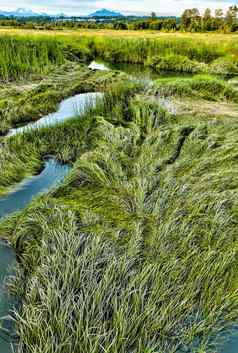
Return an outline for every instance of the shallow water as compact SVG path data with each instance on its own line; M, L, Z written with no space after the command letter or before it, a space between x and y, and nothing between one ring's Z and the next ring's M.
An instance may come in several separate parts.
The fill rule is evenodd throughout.
M6 278L13 272L13 268L15 264L16 259L15 258L15 254L12 248L4 242L0 242L0 318L8 316L11 310L11 301L9 298L8 293L5 286L6 282ZM3 330L6 329L11 330L13 326L12 322L6 318L3 323L0 320L0 326L2 326L2 329L0 329L0 353L8 353L12 352L8 333Z
M67 165L63 165L53 159L50 159L45 162L45 167L42 172L38 175L30 177L22 181L14 191L1 198L0 199L0 218L22 209L27 206L36 195L45 191L55 185L65 177L71 168Z
M92 61L89 65L88 68L92 69L93 70L108 71L110 71L111 70L106 63L96 61Z
M232 332L230 335L227 331L226 336L226 338L222 341L224 342L219 348L217 351L217 353L238 353L238 328L235 329L237 330L232 330Z
M89 105L95 105L97 100L102 97L102 93L96 92L91 92L87 93L78 94L72 97L66 99L61 102L57 111L54 113L49 114L36 121L37 122L30 123L22 127L11 129L7 135L10 136L26 131L29 129L35 129L47 126L51 126L64 121L73 117L82 115L85 112Z
M149 81L153 81L157 79L164 78L192 77L193 75L194 74L184 73L166 72L156 73L152 68L145 66L141 64L119 63L111 63L98 59L96 60L91 62L89 66L88 67L95 70L103 71L118 70L124 72L130 76L141 80Z
M31 202L33 198L42 193L45 192L59 183L69 172L71 168L67 165L63 165L53 159L49 159L45 161L45 166L43 170L39 175L28 178L21 182L15 190L5 196L0 198L0 218L4 217L12 213L20 210L26 207ZM6 279L13 270L15 263L15 252L4 242L0 240L0 318L8 316L12 305L5 286ZM12 322L5 319L2 324L3 325L3 329L0 329L0 353L8 353L12 352L8 333L4 332L4 328L8 329L14 333Z

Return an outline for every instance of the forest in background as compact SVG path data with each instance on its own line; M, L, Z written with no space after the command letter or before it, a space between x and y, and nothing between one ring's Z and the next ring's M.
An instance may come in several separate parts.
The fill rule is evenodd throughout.
M30 29L61 30L67 28L74 28L101 29L130 30L147 30L175 32L175 31L190 32L213 32L232 33L238 31L238 20L237 22L238 7L235 5L229 7L227 11L224 12L221 8L217 8L214 12L208 7L202 15L198 8L186 9L180 17L170 16L172 17L158 17L155 12L151 12L151 15L146 17L139 17L131 16L127 17L111 18L103 17L105 18L83 18L75 17L68 18L64 17L58 18L50 17L18 18L8 18L4 17L0 18L0 26L9 27Z

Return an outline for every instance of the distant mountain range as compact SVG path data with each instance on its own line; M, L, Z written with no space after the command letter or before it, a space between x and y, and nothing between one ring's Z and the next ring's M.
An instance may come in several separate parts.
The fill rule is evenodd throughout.
M24 17L38 17L42 16L47 17L68 17L68 16L62 13L60 13L56 15L50 15L46 13L42 12L38 13L33 11L33 10L26 8L18 8L17 10L9 11L1 11L0 9L0 16L11 17L19 17L17 18ZM114 18L118 17L122 17L124 16L120 13L115 11L111 11L106 9L101 9L87 16L81 16L86 18L86 17L90 18L97 17L97 18L102 17Z
M43 12L39 13L35 12L30 9L24 8L18 8L17 10L11 11L1 11L0 9L0 16L13 17L37 17L41 16L54 17L59 17L66 16L63 14L58 14L53 16Z
M123 15L122 14L118 12L112 11L105 9L100 9L102 10L97 10L97 11L89 15L88 17L111 17L109 18L114 17L123 17Z

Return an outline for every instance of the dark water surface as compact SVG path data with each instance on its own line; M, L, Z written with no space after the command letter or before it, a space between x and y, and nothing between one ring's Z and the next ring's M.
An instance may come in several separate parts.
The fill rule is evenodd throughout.
M0 218L7 216L26 207L31 202L33 198L42 193L47 191L59 183L69 172L71 168L67 165L63 165L53 159L50 159L45 161L45 166L43 170L39 175L27 178L21 182L15 190L3 197L0 197ZM0 353L8 353L12 352L9 334L6 330L7 328L12 333L14 333L14 328L12 322L8 320L11 310L12 302L8 294L6 287L6 281L9 275L13 272L16 259L14 251L4 242L0 240L0 318L4 318L4 320L0 320Z
M63 165L52 158L45 161L45 167L39 175L27 178L20 183L16 189L4 196L0 197L0 219L24 208L38 195L47 191L59 183L69 172L71 168L67 165ZM8 329L11 333L14 333L13 325L9 317L13 303L9 296L6 286L7 279L14 271L16 260L14 250L5 242L0 240L0 353L10 353L12 350ZM58 110L54 113L46 115L37 121L15 129L11 129L8 136L11 136L28 130L47 126L51 126L76 116L80 116L85 112L89 105L93 106L102 95L101 93L90 92L88 93L79 94L64 100L60 104Z
M153 69L147 66L145 66L141 64L119 63L111 63L98 59L96 60L91 62L88 67L94 70L104 71L117 70L124 72L130 76L137 79L147 81L152 81L163 78L181 78L192 77L195 75L193 74L187 73L165 72L156 73Z

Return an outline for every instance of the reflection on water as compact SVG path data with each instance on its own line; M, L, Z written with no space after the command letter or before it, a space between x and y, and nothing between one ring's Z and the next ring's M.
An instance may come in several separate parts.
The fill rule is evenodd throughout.
M9 299L9 295L6 289L5 282L7 277L13 272L13 268L15 264L15 254L13 250L4 242L0 242L0 318L5 318L4 322L0 321L0 353L8 353L12 352L11 345L9 341L9 335L7 330L13 331L13 322L7 318L10 313L12 308L11 302Z
M64 178L69 172L71 168L67 165L63 165L53 159L50 159L45 162L45 167L39 175L27 178L18 185L17 189L3 197L0 198L0 218L4 217L12 213L20 210L27 206L34 197L48 190L64 179ZM0 242L0 318L6 318L0 321L0 353L11 353L11 349L10 338L7 329L14 333L14 329L12 321L8 319L12 304L6 289L5 282L14 267L15 261L15 252L4 242Z
M93 70L106 71L110 71L110 69L107 64L105 64L102 62L92 61L88 67L89 68Z
M54 113L49 114L36 121L37 122L30 123L25 126L9 130L8 137L28 130L29 129L34 129L43 127L47 126L51 126L64 121L73 117L77 115L81 115L85 112L89 105L95 105L97 100L102 97L102 93L96 92L85 93L79 94L64 100L60 104L58 110Z
M100 59L95 60L97 61L92 61L88 67L95 70L104 70L102 71L109 70L118 70L124 72L130 76L134 78L135 78L146 81L153 81L157 79L163 78L167 78L192 77L193 75L194 74L187 73L165 72L156 73L151 67L142 65L142 64L119 63L110 63L102 60Z
M223 343L222 343L217 351L217 353L238 353L238 325L237 327L231 330L224 335Z
M0 199L0 218L17 211L22 209L27 206L36 195L47 190L56 184L63 179L65 175L69 172L70 167L67 165L63 165L53 159L49 159L45 164L45 168L39 175L28 178L19 184L16 190L8 194Z

